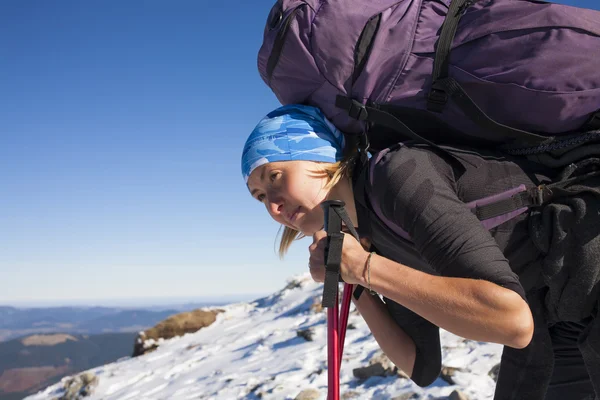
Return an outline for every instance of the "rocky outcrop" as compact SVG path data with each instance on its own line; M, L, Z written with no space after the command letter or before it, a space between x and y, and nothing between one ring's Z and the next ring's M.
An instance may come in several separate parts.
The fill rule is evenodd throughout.
M215 322L217 315L224 310L205 310L199 309L174 315L161 322L154 327L141 332L137 336L134 346L133 357L145 354L154 350L159 346L160 341L183 335L187 333L192 333L209 326Z
M64 393L55 400L78 400L84 397L91 395L98 384L98 377L89 372L85 372L74 377L64 378L63 383Z

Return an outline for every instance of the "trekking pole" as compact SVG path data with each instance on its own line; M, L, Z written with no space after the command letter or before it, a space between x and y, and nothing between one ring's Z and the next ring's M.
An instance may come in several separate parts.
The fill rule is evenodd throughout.
M344 207L345 203L338 200L324 201L321 205L324 211L324 228L328 234L325 255L326 270L323 294L322 306L328 309L328 400L339 400L339 374L341 366L350 305L353 289L353 285L345 283L342 302L341 316L338 310L339 306L338 296L340 276L341 255L344 236L342 229L342 221L358 241L359 237Z
M328 309L328 317L327 315L328 326L328 400L339 400L339 363L340 355L339 351L338 320L338 311L337 294L336 297L336 302L335 306Z
M326 268L323 291L322 306L327 309L328 343L328 400L339 400L339 377L340 355L339 350L338 291L338 285L340 274L341 251L343 240L341 221L339 214L335 212L335 208L343 207L345 205L342 201L332 200L321 203L324 213L324 229L327 233L327 244L325 248L325 258Z

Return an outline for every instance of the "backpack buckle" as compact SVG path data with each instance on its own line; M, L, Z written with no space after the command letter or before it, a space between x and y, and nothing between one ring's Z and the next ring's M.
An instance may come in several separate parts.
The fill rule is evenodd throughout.
M543 205L549 201L552 197L552 190L545 185L538 185L540 186L532 187L529 191L530 199L532 207L538 207Z
M338 95L335 102L336 106L345 110L351 118L355 119L359 121L364 121L368 119L368 112L366 106L354 99L340 95Z
M353 99L352 100L348 113L350 117L355 119L359 121L363 121L367 120L368 114L366 107L361 103Z
M442 86L436 81L432 86L427 99L427 109L437 113L441 113L448 100L448 96L446 92Z

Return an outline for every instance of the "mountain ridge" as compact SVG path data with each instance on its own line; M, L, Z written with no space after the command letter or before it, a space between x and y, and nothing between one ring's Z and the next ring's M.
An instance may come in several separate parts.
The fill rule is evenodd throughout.
M98 385L86 400L149 399L261 399L266 400L295 399L307 391L311 391L311 399L325 399L327 391L327 341L326 312L318 310L323 288L306 274L292 278L284 289L252 302L231 304L220 308L224 310L211 325L193 333L171 339L158 341L158 348L152 352L135 358L127 358L86 371L97 379ZM467 340L440 329L444 372L430 387L420 388L400 372L373 364L377 360L385 359L363 319L352 306L340 374L340 393L347 398L363 398L389 400L397 398L426 399L448 399L456 391L470 400L492 399L495 385L494 376L502 351L502 345ZM64 393L67 382L65 379L27 398L27 400L50 400ZM380 371L374 374L364 374L367 369Z

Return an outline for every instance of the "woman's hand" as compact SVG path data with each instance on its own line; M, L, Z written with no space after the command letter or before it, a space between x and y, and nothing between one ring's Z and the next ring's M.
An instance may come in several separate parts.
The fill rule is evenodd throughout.
M361 284L364 280L364 273L366 265L366 261L369 253L362 246L369 247L367 242L361 244L350 234L344 233L344 238L342 248L342 253L340 269L341 276L344 282L351 284ZM325 249L327 242L327 232L323 230L316 232L313 236L313 242L309 247L310 258L309 259L309 266L312 278L317 282L323 282L325 277Z

